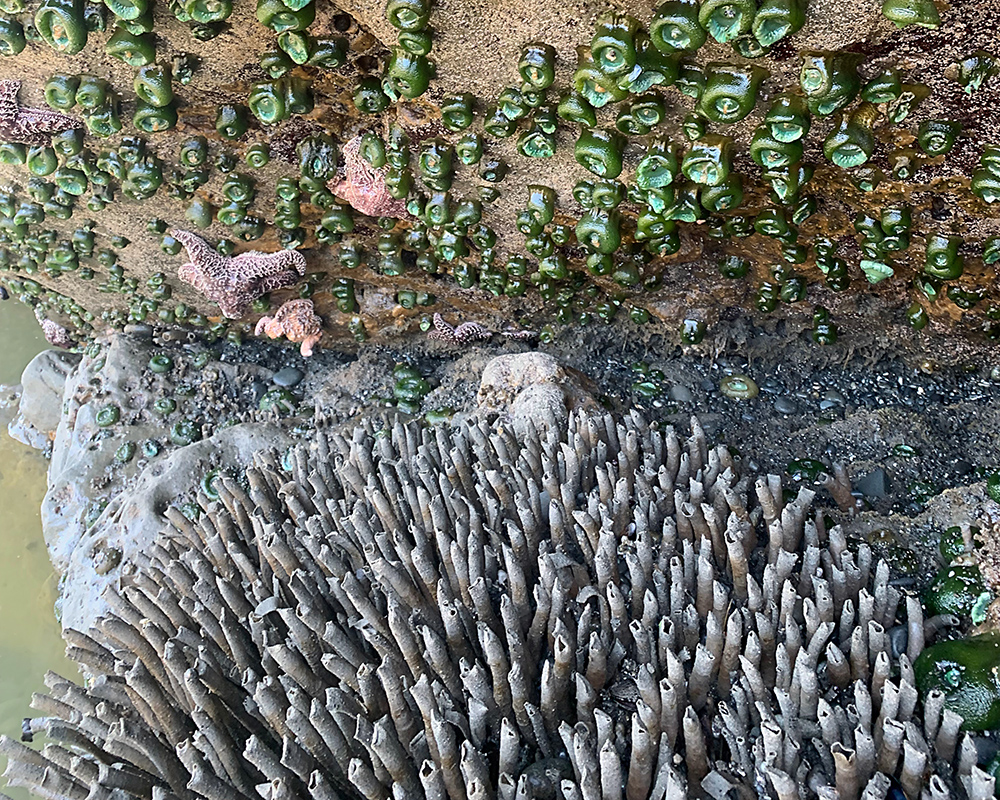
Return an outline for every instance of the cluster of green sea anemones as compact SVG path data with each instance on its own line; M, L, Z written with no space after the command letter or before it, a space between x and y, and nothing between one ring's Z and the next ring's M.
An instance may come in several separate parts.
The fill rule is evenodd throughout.
M862 194L857 225L863 257L855 264L836 254L835 236L811 236L803 225L824 206L812 183L817 167L805 156L812 135L830 164L847 171L847 179L865 193L890 180L906 184L929 159L947 158L963 129L958 120L924 118L915 127L915 143L884 153L884 143L930 93L893 66L871 71L856 52L802 50L798 82L778 88L756 59L804 25L807 10L801 0L668 0L657 7L648 23L617 12L599 17L589 42L581 45L570 81L559 85L558 52L542 40L522 46L513 82L488 99L459 91L437 99L443 131L413 146L399 125L363 133L362 157L406 210L366 221L330 191L345 169L339 141L328 131L313 130L293 145L297 176L272 160L273 148L249 135L254 126L272 126L311 112L317 101L319 70L338 69L354 58L346 36L318 33L316 0L257 0L256 20L275 35L275 46L259 58L265 78L216 105L216 132L231 143L210 158L204 137L184 136L177 164L139 136L125 136L117 146L89 149L78 131L54 138L51 146L2 145L0 163L24 163L32 177L54 186L0 219L0 244L10 252L24 247L25 230L47 219L66 220L80 203L97 212L121 195L134 200L151 199L160 189L185 202L188 222L203 229L218 222L230 228L222 250L275 230L282 247L302 247L314 237L347 270L363 264L387 277L401 277L410 268L452 277L459 286L517 298L536 288L562 323L609 317L624 303L637 323L650 318L643 293L657 291L668 260L690 236L704 241L713 257L727 257L727 241L755 235L774 241L781 259L728 277L758 281L754 306L761 311L810 298L817 268L827 288L842 292L859 276L880 287L905 281L911 246L927 252L905 318L921 329L934 303L949 302L966 312L989 296L989 289L956 284L977 243L961 241L952 231L893 230ZM32 18L38 35L62 53L77 52L109 13L115 24L105 50L134 67L132 123L121 118L122 97L105 81L93 75L53 74L45 86L46 99L56 110L82 109L89 134L112 138L128 124L158 140L175 125L197 59L182 53L157 63L150 3L145 0L108 0L97 16L75 0L45 0ZM430 0L388 0L385 11L398 39L383 58L380 78L364 67L353 96L360 111L376 113L425 93L431 82L434 9ZM570 197L532 182L514 219L501 220L492 206L512 165L491 153L495 140L512 139L516 158L553 158L567 131L574 133L573 156L583 171ZM229 0L175 0L169 10L201 39L222 31L233 10ZM923 0L886 0L882 13L897 25L939 25L933 5ZM972 194L987 204L1000 197L1000 161L988 146L972 179ZM998 71L995 58L979 50L956 64L956 79L971 92ZM165 321L185 321L157 297L135 301L129 319L155 314ZM252 170L265 169L267 193L245 191L247 176L233 173L241 156ZM16 52L23 10L9 0L6 52ZM822 307L815 308L814 340L832 342L836 327ZM741 59L698 58L708 39L732 46ZM52 272L71 271L74 258L57 247L47 262ZM688 106L683 126L673 131L671 110L679 96ZM759 121L745 142L732 124L751 116ZM161 249L179 253L180 244L161 231ZM460 196L469 176L481 181L474 196ZM760 174L737 166L745 149ZM216 169L225 175L221 188L208 186ZM524 239L500 236L512 224ZM84 278L95 269L81 262L77 273ZM983 242L983 263L991 263L989 242ZM904 201L891 207L913 217ZM627 151L642 153L636 166Z

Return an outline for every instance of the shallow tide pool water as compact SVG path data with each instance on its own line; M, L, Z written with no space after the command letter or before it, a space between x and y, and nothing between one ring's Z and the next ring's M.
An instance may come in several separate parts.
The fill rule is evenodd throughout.
M71 679L77 679L77 667L66 659L54 608L57 592L57 579L48 558L41 531L39 508L44 493L47 462L39 453L10 438L4 425L0 433L0 733L19 739L22 718L35 714L29 707L31 692L45 692L43 675L51 669ZM22 370L33 356L48 346L30 310L13 299L0 304L0 384L11 385L19 383ZM13 800L24 800L30 796L24 790L3 788Z

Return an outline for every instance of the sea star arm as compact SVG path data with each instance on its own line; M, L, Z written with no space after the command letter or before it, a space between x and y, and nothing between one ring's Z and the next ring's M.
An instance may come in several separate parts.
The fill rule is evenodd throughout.
M179 269L178 275L209 299L217 303L225 316L232 319L240 318L252 302L266 292L293 285L305 271L305 257L297 251L282 251L275 253L252 251L233 257L221 255L199 236L187 231L175 229L170 232L186 248L190 262Z
M255 327L254 334L256 336L260 336L263 332L268 331L269 326L275 317L269 316L264 316L258 321Z
M254 251L241 253L231 259L234 265L238 264L240 269L244 271L248 276L262 278L281 273L293 271L300 275L305 275L306 264L304 256L296 250L285 250L272 253L265 253Z
M318 344L322 337L322 333L316 333L304 339L300 346L300 354L306 358L310 357L313 353L314 347Z
M185 247L190 262L189 266L195 271L204 275L216 276L225 262L226 258L213 249L204 239L188 231L173 229L169 233Z
M21 82L9 79L0 81L0 140L30 144L44 144L48 142L52 134L65 130L82 126L80 121L72 117L42 108L23 107L18 104L17 97Z
M13 125L17 117L18 111L17 96L20 85L20 81L10 80L0 80L0 131L7 130L7 128Z

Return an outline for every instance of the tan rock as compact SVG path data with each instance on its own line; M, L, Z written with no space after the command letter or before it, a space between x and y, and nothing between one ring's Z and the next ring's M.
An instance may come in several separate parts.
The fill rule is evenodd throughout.
M523 430L531 426L546 427L564 423L569 413L577 411L596 411L598 406L593 396L594 385L586 376L574 369L564 366L551 356L539 351L519 354L501 355L489 361L483 371L477 401L479 413L509 416L516 430Z

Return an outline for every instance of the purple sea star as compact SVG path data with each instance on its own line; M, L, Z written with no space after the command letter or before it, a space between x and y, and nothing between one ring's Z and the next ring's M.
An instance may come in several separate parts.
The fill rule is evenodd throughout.
M183 230L171 230L171 235L185 246L190 262L178 269L178 276L209 299L217 303L225 316L231 319L239 319L255 299L270 291L294 285L305 272L306 263L303 255L294 249L268 253L252 251L224 257L199 236Z
M46 109L39 108L23 107L18 104L17 97L21 82L16 80L0 80L0 141L14 142L32 145L44 145L49 143L51 135L68 129L82 127L82 123L76 118Z
M335 179L328 184L330 191L358 211L369 216L403 218L407 216L406 206L403 201L392 197L388 191L385 180L385 169L375 169L361 155L361 136L356 136L343 145L342 151L345 163L345 179Z
M493 333L477 322L464 322L456 327L446 322L439 313L434 313L433 318L434 329L428 333L429 337L447 342L454 345L466 345L476 341L485 341L492 337Z
M511 340L518 341L532 341L537 339L539 335L537 331L526 329L518 329L511 327L501 330L501 335Z

